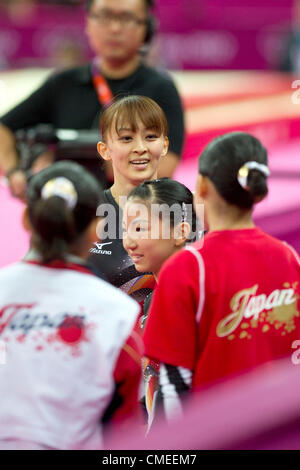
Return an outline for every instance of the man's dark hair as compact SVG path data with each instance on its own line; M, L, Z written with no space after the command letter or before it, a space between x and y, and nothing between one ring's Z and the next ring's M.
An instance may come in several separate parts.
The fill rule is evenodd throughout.
M154 0L144 0L144 1L146 5L147 10L149 10L153 8L154 6ZM92 5L95 0L86 0L85 5L85 7L86 11L90 11L90 9Z

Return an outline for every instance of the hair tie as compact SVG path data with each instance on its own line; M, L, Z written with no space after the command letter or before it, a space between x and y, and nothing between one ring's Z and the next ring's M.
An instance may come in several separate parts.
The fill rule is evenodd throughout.
M42 199L47 199L53 196L57 196L65 200L68 207L72 210L77 205L78 195L73 183L65 177L58 177L50 180L45 183L41 190L41 195Z
M259 171L265 175L266 178L270 175L270 171L267 165L259 163L255 161L250 161L248 162L247 162L239 169L237 178L240 185L246 190L248 190L247 182L249 171L254 169Z

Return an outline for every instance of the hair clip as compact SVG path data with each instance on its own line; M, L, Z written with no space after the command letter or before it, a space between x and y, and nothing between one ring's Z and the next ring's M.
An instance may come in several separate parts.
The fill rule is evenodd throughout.
M66 203L69 208L72 209L77 205L78 195L73 183L65 177L57 177L47 181L44 185L41 190L41 195L42 199L47 199L53 196L57 196L65 200Z
M238 171L237 179L240 185L246 190L248 190L247 182L249 171L254 169L259 171L266 177L270 176L270 171L267 165L259 163L255 161L250 161L243 164L243 165Z
M185 202L183 202L182 205L182 222L186 222L188 217L188 215L187 206Z

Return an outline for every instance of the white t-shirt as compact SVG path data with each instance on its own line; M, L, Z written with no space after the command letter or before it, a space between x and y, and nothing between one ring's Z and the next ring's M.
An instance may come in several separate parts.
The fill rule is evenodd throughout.
M0 368L0 440L23 440L58 449L92 449L101 447L101 418L110 401L114 390L113 371L121 349L136 321L139 311L139 305L123 293L90 273L82 267L57 263L54 267L46 267L26 262L20 262L0 270L0 338L2 350Z

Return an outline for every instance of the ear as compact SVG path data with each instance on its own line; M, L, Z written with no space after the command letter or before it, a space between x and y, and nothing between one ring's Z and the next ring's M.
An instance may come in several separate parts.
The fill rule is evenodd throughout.
M168 152L169 148L169 141L168 137L165 137L164 146L162 154L162 156L166 156Z
M24 228L27 232L32 232L32 226L29 217L29 213L28 208L27 206L24 210L22 218L22 224Z
M200 197L198 198L204 199L208 191L208 189L207 178L204 176L200 174L198 174L195 190L195 197Z
M200 174L199 174L197 178L195 189L195 191L193 194L193 201L194 209L196 213L200 220L203 220L204 214L204 206L207 201L207 196L209 188L208 181L206 177Z
M111 160L110 152L105 142L99 141L97 144L97 150L100 156L105 160Z
M186 242L191 231L191 227L189 223L187 222L180 222L174 229L174 242L176 247L182 247Z

